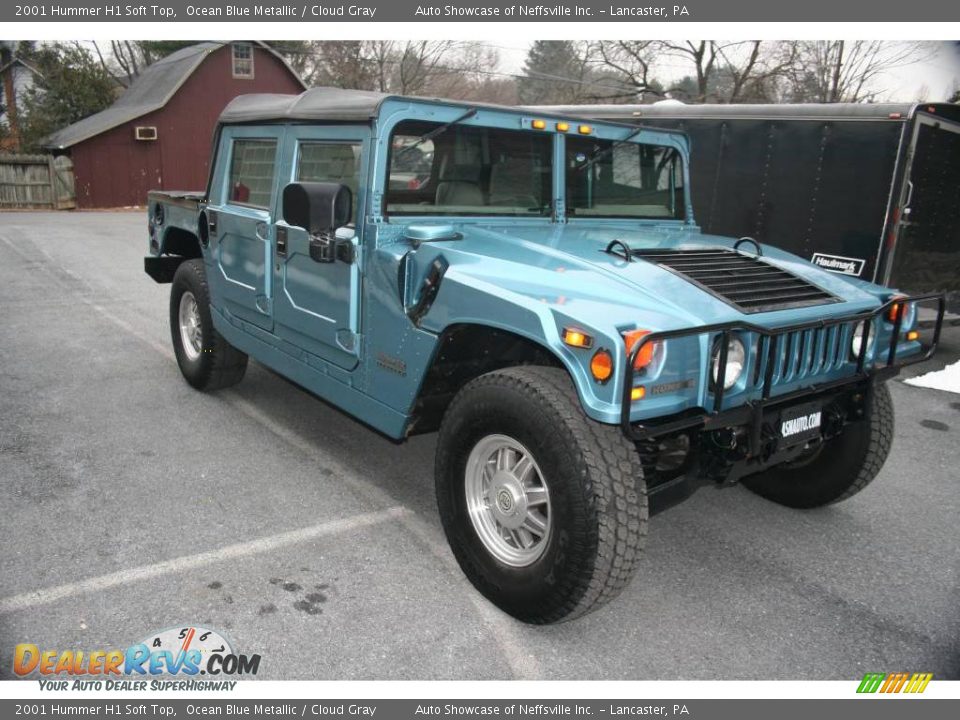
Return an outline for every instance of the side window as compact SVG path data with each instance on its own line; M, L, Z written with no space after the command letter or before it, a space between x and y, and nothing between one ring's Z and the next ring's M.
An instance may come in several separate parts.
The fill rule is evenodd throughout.
M232 46L232 73L234 78L241 78L250 79L254 78L254 65L253 46L247 43L234 43Z
M266 209L270 207L275 168L277 140L273 139L238 139L233 142L229 179L228 197L230 203Z
M440 123L409 120L398 123L392 136L386 210L389 215L472 215L549 217L551 210L552 188L552 134L503 128L461 125L444 128Z
M358 187L361 163L361 146L356 143L325 143L309 142L300 144L296 177L297 181L316 182L331 182L345 184L353 193L355 205Z

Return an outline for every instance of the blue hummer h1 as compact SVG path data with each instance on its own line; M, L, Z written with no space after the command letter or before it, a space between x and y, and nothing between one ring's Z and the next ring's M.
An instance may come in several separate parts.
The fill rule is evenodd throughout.
M905 298L883 287L832 274L768 245L700 233L691 211L687 140L683 133L542 114L531 110L320 88L297 95L249 95L232 101L221 116L205 193L150 193L148 274L159 282L172 282L170 317L175 356L188 383L205 391L239 382L250 356L395 440L439 429L435 473L439 510L452 551L476 588L506 611L526 621L545 623L578 616L615 597L635 572L646 532L648 510L685 496L696 482L723 485L739 481L758 494L792 507L812 507L845 499L867 486L883 465L893 434L893 408L884 380L935 350L943 310L942 297ZM917 304L937 304L937 327L925 344L916 328Z

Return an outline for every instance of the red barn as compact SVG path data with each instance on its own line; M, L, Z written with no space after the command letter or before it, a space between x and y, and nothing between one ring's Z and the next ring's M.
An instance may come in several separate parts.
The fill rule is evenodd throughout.
M204 42L180 50L147 67L111 107L52 134L46 141L47 147L59 154L69 154L73 163L78 208L118 207L143 205L149 189L202 189L206 185L213 132L219 113L233 97L249 93L301 93L306 86L277 53L261 42Z

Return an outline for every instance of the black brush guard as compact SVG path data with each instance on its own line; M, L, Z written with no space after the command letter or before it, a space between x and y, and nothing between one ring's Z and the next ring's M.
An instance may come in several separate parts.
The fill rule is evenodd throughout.
M738 321L651 333L643 337L630 352L624 381L621 411L621 428L626 437L635 442L646 440L685 430L749 426L750 455L760 448L764 411L773 406L782 405L860 382L866 384L868 401L873 382L895 376L903 367L928 360L934 355L939 341L945 310L945 296L940 294L894 298L872 311L769 329L747 322ZM729 340L735 332L750 332L767 339L765 349L768 354L765 371L760 385L761 397L734 408L722 411L725 392L722 381L714 386L712 409L699 407L659 419L653 425L630 421L636 359L646 345L675 338L706 334L715 335L720 338L717 378L725 378ZM812 385L772 397L775 357L780 346L780 338L796 332L848 325L865 324L854 375ZM873 319L886 314L895 303L930 303L936 301L938 310L932 341L926 352L897 363L897 349L903 315L903 304L896 315L885 365L866 369L866 358ZM877 358L881 356L881 349L877 348ZM708 370L708 379L713 371L711 366Z

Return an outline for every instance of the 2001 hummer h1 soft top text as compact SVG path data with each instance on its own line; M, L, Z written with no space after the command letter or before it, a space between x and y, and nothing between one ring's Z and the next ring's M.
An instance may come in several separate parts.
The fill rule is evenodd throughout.
M528 110L319 88L298 96L253 95L236 98L221 115L205 193L150 193L147 271L157 282L171 282L171 334L180 368L190 385L207 391L239 382L250 356L394 439L439 429L434 477L441 519L454 554L475 587L506 611L529 622L551 622L580 615L615 597L633 575L646 534L648 509L685 495L696 481L719 484L738 481L767 498L792 507L813 507L848 498L872 481L888 455L894 411L884 381L903 364L930 356L938 339L923 345L915 328L918 302L935 302L942 319L942 298L903 298L889 289L827 272L773 247L701 234L692 217L687 168L688 143L681 133L543 115Z

